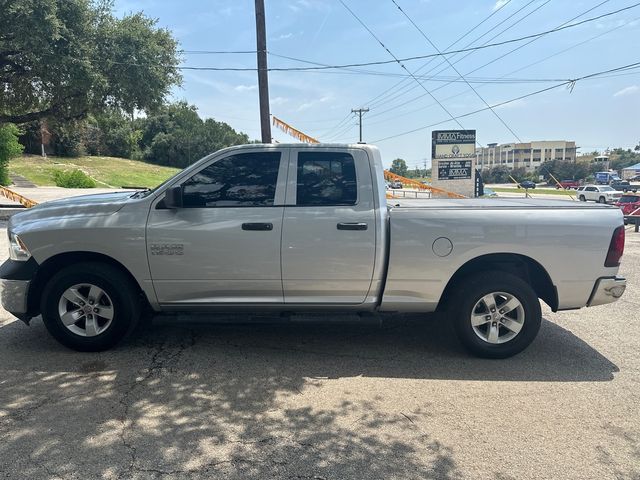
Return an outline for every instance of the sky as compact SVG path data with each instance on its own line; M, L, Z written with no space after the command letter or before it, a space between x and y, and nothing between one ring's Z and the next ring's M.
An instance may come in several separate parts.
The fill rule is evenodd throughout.
M540 140L576 140L580 154L612 147L632 148L640 142L640 69L587 79L504 104L491 110L487 108L582 76L640 62L640 5L631 9L538 38L462 53L408 61L380 65L318 71L269 71L270 113L322 142L358 142L358 124L350 109L369 107L363 118L363 141L378 145L387 166L395 158L404 158L411 169L429 159L432 129L476 129L479 144ZM270 68L310 67L312 62L335 65L403 59L504 41L557 28L575 17L574 23L633 5L635 0L456 0L395 0L407 17L389 0L265 0L266 10L268 60ZM121 15L141 11L172 31L184 51L256 51L254 0L115 0L115 13ZM258 140L260 136L257 72L183 70L182 86L174 89L171 98L196 105L201 116L222 121ZM256 53L219 54L183 53L183 67L256 68ZM273 138L280 142L296 141L283 132L273 127ZM458 119L459 125L452 118L482 109L486 110Z

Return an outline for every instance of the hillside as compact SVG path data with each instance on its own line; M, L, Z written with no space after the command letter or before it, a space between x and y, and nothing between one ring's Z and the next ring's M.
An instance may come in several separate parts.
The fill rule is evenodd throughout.
M120 187L125 186L148 187L154 187L180 170L176 168L160 166L138 161L114 157L94 157L88 156L73 158L51 157L44 158L33 155L25 155L11 160L9 164L9 172L20 175L39 186L55 186L54 175L55 170L65 170L80 169L95 180L99 187Z

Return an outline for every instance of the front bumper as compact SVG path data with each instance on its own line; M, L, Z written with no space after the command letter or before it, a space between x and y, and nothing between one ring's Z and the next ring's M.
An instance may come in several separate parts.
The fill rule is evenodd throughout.
M0 279L0 301L4 309L15 316L22 319L26 316L28 309L27 295L29 290L30 282L29 280L22 280Z
M597 280L587 305L589 307L611 303L617 301L623 294L626 288L626 279L621 277L604 277Z

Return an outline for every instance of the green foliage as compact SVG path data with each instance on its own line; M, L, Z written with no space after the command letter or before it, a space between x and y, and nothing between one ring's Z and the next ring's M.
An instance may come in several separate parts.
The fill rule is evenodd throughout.
M20 131L14 124L5 124L0 126L0 185L8 185L10 182L7 169L8 163L10 159L21 154L23 150L23 146L19 143L18 138Z
M408 168L406 163L405 160L401 159L402 158L397 158L392 161L391 167L389 170L393 173L402 176L406 177L408 172Z
M81 170L77 169L72 170L56 171L53 173L56 186L67 188L93 188L96 186L96 182Z
M640 162L640 152L636 152L629 149L625 150L621 148L615 148L610 154L610 168L616 170L620 170Z
M155 109L162 103L172 87L180 83L178 44L168 30L156 27L156 22L140 13L131 14L119 19L112 14L112 3L106 0L0 0L0 121L20 124L47 118L63 121L85 117L89 113L116 107L128 112Z
M492 168L484 170L482 173L482 177L484 184L488 183L492 184L497 183L512 183L509 177L510 173L509 169L505 166L497 166Z
M578 180L586 179L590 172L590 165L584 162L575 162L563 160L548 160L541 164L541 165L538 169L538 174L543 176L546 180L550 180L552 175L560 181L565 179Z
M199 117L195 106L189 105L185 102L177 102L161 108L158 112L143 119L138 119L138 123L141 127L140 147L143 152L143 158L147 161L155 164L178 167L185 167L206 155L225 147L248 143L249 139L247 135L236 131L226 123L209 119L203 120Z

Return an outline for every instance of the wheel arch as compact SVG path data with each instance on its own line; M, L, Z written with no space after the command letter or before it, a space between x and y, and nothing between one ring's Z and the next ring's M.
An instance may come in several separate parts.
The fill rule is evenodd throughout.
M47 281L61 269L77 263L90 262L95 262L107 264L116 268L125 274L136 288L138 293L142 296L144 302L148 303L144 291L139 283L132 273L120 262L107 255L95 252L87 251L75 251L62 253L52 256L39 265L37 272L29 288L27 299L29 312L34 316L39 313L41 296Z
M437 309L441 311L447 308L447 304L456 288L462 280L470 275L480 272L491 270L497 270L513 274L521 278L531 286L538 297L544 301L554 312L558 310L559 303L557 290L545 268L535 260L527 256L513 253L498 253L494 254L487 254L473 259L464 264L456 271L447 284L440 299Z

